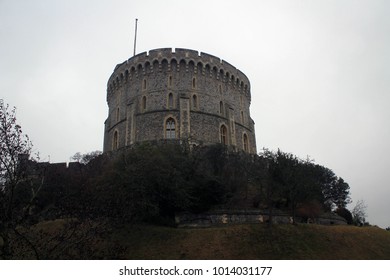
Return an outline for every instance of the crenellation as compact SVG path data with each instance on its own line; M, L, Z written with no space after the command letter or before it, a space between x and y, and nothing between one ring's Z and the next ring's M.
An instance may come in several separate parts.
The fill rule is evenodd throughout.
M172 51L171 55L174 55L178 57L193 58L198 58L199 56L199 52L194 50L187 49L181 48L176 48L174 54Z
M147 52L144 52L140 53L130 58L129 59L129 60L133 60L135 63L141 60L143 61L146 57L147 59Z
M201 52L200 57L201 55L202 59L209 61L212 64L217 64L215 65L222 64L222 60L219 58L215 56L211 55L210 54Z
M148 56L151 57L152 57L156 56L160 58L164 55L162 54L171 54L172 52L172 48L160 48L162 49L157 49L151 50L148 52Z

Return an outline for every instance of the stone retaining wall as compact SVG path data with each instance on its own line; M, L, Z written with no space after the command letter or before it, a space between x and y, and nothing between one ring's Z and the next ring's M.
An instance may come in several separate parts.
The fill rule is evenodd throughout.
M269 215L268 211L260 210L217 210L198 214L184 213L178 213L175 217L175 221L178 227L207 227L228 224L244 224L267 223L269 220ZM348 223L343 218L333 213L327 213L315 218L310 218L296 217L296 222L301 223L313 223L327 225L344 225ZM273 223L278 224L290 224L293 220L292 216L285 213L279 212L272 215Z

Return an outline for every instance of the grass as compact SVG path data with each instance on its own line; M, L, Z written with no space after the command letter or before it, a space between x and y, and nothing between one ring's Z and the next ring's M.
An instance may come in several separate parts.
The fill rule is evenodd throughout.
M190 229L149 226L136 226L119 228L110 238L116 243L121 244L125 249L123 255L119 258L130 259L327 259L390 259L390 232L374 227L332 226L311 225L301 224L296 226L290 225L276 225L271 228L261 224L252 225L237 225L221 227Z
M72 220L56 220L48 222L42 222L26 230L26 234L35 245L41 258L48 259L142 259L146 260L161 259L264 259L329 260L349 259L351 260L390 259L390 232L376 227L334 226L326 226L309 224L287 225L275 225L270 228L264 224L250 224L223 226L206 228L177 228L147 225L125 225L113 228L97 221L91 221L79 224ZM35 258L28 246L24 242L20 241L16 243L16 259L28 259Z

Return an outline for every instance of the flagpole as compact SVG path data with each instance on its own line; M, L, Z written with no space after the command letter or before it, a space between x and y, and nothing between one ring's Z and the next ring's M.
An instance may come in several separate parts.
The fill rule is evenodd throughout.
M133 56L135 56L136 52L136 46L137 32L137 25L138 19L136 19L135 22L135 30L134 45L134 49Z

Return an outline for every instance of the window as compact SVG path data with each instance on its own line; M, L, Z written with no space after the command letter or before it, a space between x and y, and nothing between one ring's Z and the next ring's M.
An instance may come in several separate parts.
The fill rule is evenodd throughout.
M169 93L168 98L168 109L172 109L174 104L173 95L172 93Z
M147 83L146 79L143 79L143 83L142 88L144 90L146 90L147 87Z
M141 108L143 113L146 109L146 96L143 96L142 99Z
M246 134L244 134L243 137L243 150L246 152L250 151L249 150L248 138Z
M168 86L171 87L172 87L172 77L170 74L168 81Z
M197 95L194 94L192 97L192 108L194 109L198 109L198 102Z
M242 110L240 114L241 116L241 123L244 124L244 114Z
M193 78L192 81L192 88L195 89L196 87L196 78Z
M119 106L116 111L116 121L119 122L120 118L120 111Z
M223 145L227 145L227 129L225 125L222 125L220 129L220 140Z
M222 112L224 112L224 108L223 103L224 102L220 101L220 113L223 117L224 113Z
M168 139L174 139L176 138L176 134L175 127L176 127L175 120L173 118L169 118L166 120L165 129L165 138Z
M119 146L119 142L118 131L115 131L113 137L113 143L112 147L113 145L113 150L117 150Z

